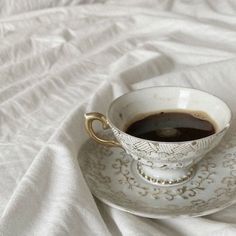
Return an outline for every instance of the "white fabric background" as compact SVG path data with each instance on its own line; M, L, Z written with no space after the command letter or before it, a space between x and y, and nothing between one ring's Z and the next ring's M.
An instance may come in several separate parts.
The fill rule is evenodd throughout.
M155 85L182 85L206 90L225 99L236 113L236 102L235 98L236 84L236 1L207 0L209 1L185 0L168 1L158 0L83 1L77 0L30 0L14 1L0 0L0 7L0 194L0 236L49 236L80 235L149 236L153 235L162 236L236 236L236 205L220 212L203 218L179 218L163 220L155 220L138 217L106 206L93 198L83 178L77 161L79 148L87 138L84 128L83 114L87 111L105 112L109 104L113 99L130 90Z

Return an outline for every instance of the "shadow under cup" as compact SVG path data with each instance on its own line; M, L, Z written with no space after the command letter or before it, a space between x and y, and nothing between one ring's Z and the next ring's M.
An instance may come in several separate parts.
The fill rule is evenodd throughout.
M230 125L231 117L231 112L228 106L220 99L208 93L196 89L177 87L153 87L130 92L118 98L112 102L106 116L101 115L106 121L107 126L103 125L104 128L110 127L112 130L118 142L125 150L129 154L137 161L137 171L141 177L152 184L163 185L175 185L191 179L194 174L195 164L203 158L205 154L217 146L225 134ZM144 114L153 114L165 111L186 112L188 113L196 111L205 113L216 123L216 132L209 136L199 139L189 141L175 142L170 142L152 141L135 137L124 132L128 125L137 117Z

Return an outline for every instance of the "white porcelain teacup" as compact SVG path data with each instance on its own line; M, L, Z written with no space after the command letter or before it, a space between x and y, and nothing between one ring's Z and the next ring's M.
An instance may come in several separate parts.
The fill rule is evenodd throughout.
M205 156L205 154L214 148L221 140L230 126L231 116L231 112L227 104L217 97L205 92L195 89L179 87L152 87L139 90L133 91L123 95L112 102L107 112L106 116L95 112L85 114L86 122L85 120L86 128L90 136L99 143L112 146L120 146L137 161L137 170L141 177L154 184L161 185L172 185L181 183L190 179L194 173L194 165ZM209 136L191 141L171 142L152 141L135 137L125 133L125 129L128 123L137 117L141 114L150 114L159 113L165 111L195 112L194 111L207 113L210 118L216 123L216 132ZM111 128L117 140L106 140L97 136L93 129L92 124L94 120L99 120L102 124L104 129Z

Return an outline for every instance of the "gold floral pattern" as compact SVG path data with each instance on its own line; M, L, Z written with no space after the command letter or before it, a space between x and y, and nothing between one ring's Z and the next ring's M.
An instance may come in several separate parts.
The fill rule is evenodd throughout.
M142 164L155 167L162 168L164 167L170 169L175 169L180 167L186 167L196 162L196 152L199 160L203 157L202 156L216 146L225 134L227 130L227 127L220 132L205 138L196 140L191 142L175 143L170 143L152 142L134 137L121 132L115 127L111 123L110 125L116 138L122 145L128 153L132 153L132 157L137 160L139 160Z
M146 183L136 172L135 166L135 161L120 148L110 148L97 144L90 140L84 144L79 153L79 162L85 178L93 194L103 201L119 208L139 215L156 218L163 217L181 215L192 215L194 216L212 213L229 205L236 201L236 136L231 136L230 143L231 147L230 149L225 148L226 143L222 144L213 151L205 158L197 164L197 171L193 179L188 182L177 186L167 187L160 187ZM235 149L232 144L235 143Z

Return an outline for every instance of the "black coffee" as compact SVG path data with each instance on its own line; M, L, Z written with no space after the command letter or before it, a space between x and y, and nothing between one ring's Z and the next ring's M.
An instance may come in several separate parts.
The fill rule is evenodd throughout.
M153 114L137 120L130 125L128 127L125 132L133 136L148 140L159 141L171 142L186 141L198 139L214 134L216 130L214 126L210 121L205 118L208 117L205 113L195 112L198 117L195 116L190 113L172 112L162 112L157 114ZM204 117L204 119L199 118Z

